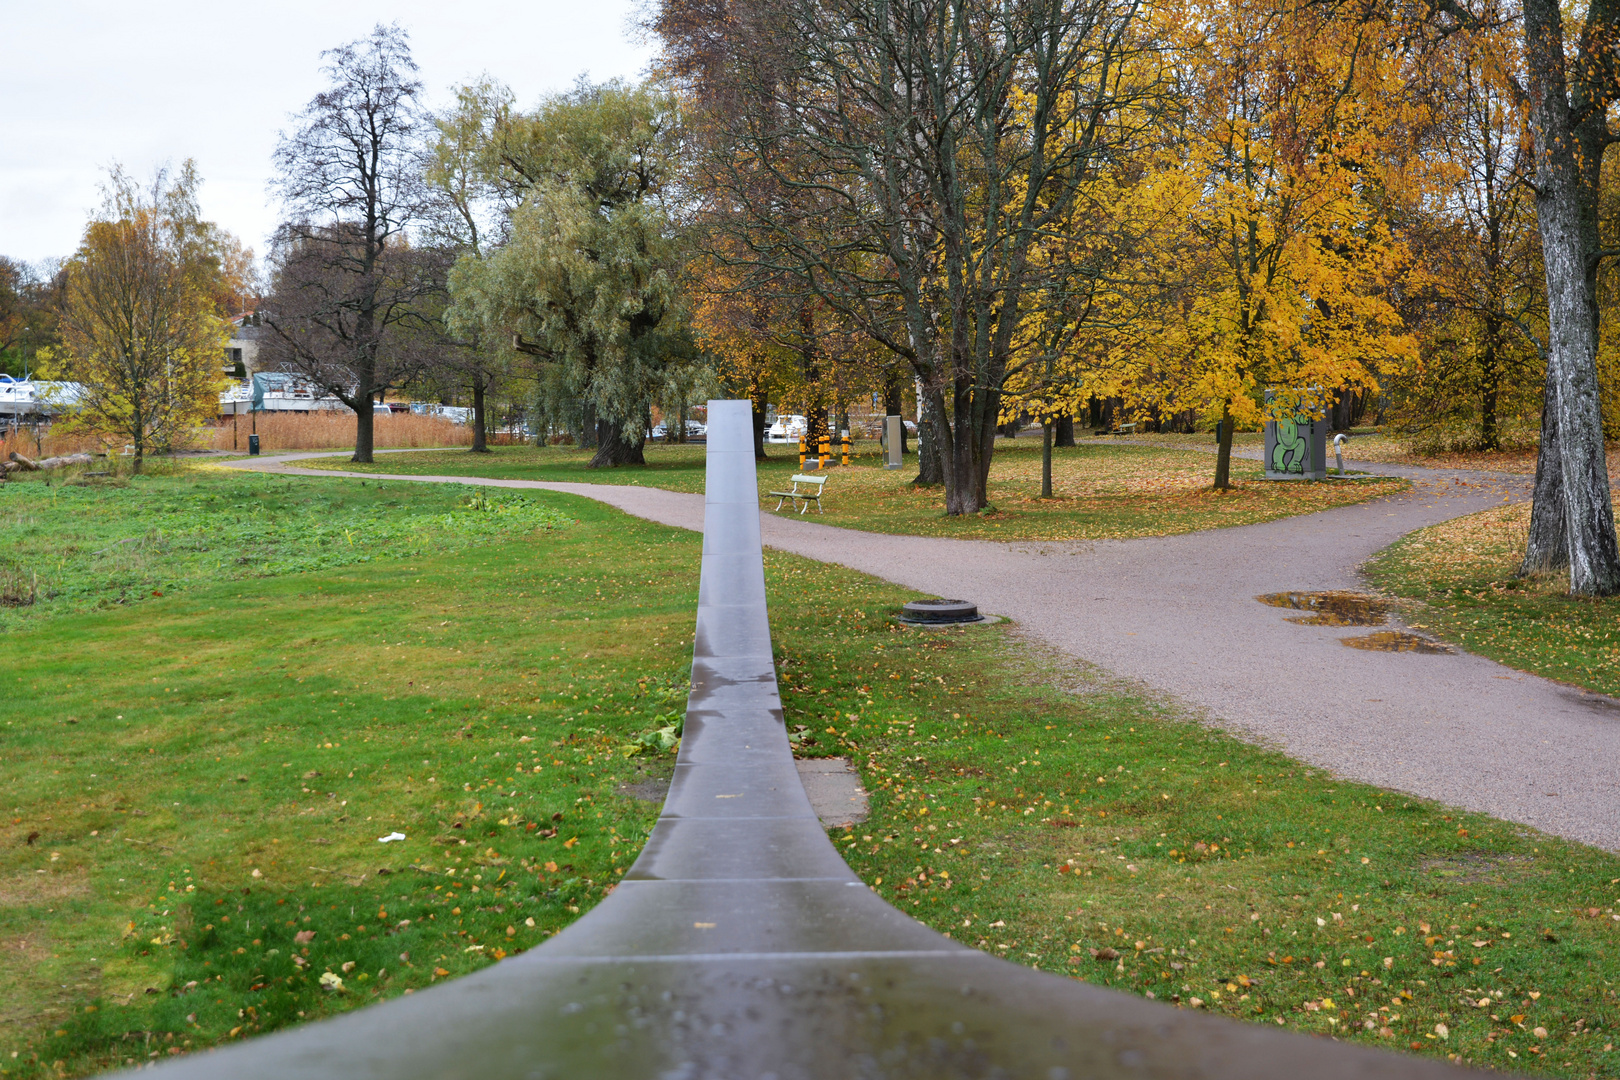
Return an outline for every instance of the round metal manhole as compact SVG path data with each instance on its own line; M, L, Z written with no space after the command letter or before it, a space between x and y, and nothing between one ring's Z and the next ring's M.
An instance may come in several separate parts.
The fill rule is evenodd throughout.
M974 622L980 621L980 615L976 605L968 601L956 599L942 599L909 602L903 606L900 618L904 621L924 625L941 625Z

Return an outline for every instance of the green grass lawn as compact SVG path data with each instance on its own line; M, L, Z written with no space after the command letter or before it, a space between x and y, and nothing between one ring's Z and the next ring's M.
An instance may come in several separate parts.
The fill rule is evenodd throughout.
M0 779L7 793L0 872L0 1074L79 1073L257 1033L450 978L536 944L597 902L637 854L658 806L619 793L620 784L667 768L671 759L625 758L621 746L683 707L698 570L695 539L568 496L529 499L537 514L504 514L474 541L453 526L461 495L452 490L363 490L351 482L190 473L58 496L37 484L0 488L7 551L42 552L34 537L144 529L185 510L216 553L255 547L274 526L292 529L278 574L220 578L187 569L206 556L180 542L149 553L154 574L172 558L179 568L136 603L118 580L105 583L111 607L88 604L98 567L69 560L57 578L72 601L46 600L0 638ZM355 509L387 558L320 566L328 537L310 519L338 527ZM298 572L300 551L319 568ZM415 533L425 515L441 524Z
M914 486L915 458L902 471L884 471L874 443L859 443L851 465L832 468L825 492L823 513L808 512L817 521L875 532L999 540L1076 540L1168 535L1207 528L1250 524L1352 503L1408 488L1405 481L1393 479L1346 482L1276 483L1262 482L1259 462L1233 461L1236 489L1222 494L1212 491L1213 457L1193 450L1131 445L1086 445L1054 451L1054 499L1039 499L1041 455L1038 441L1001 440L992 467L990 490L993 512L965 517L943 515L943 489ZM703 446L648 446L646 466L611 469L586 469L590 453L570 448L496 447L489 456L453 450L380 455L374 465L357 465L341 457L306 460L299 465L331 470L644 485L679 491L702 491ZM773 511L779 500L766 493L784 489L798 465L796 453L787 445L771 445L759 471L762 504Z
M1457 519L1411 534L1376 557L1366 569L1380 588L1414 603L1407 618L1420 629L1509 666L1611 695L1620 695L1620 600L1569 597L1567 572L1527 579L1515 577L1527 541L1530 505L1522 502Z
M119 605L48 604L0 636L0 778L9 796L0 865L0 1076L74 1075L235 1040L432 984L532 946L596 903L633 859L657 812L622 786L669 773L670 755L625 757L624 744L679 711L688 669L700 539L566 496L537 492L528 497L561 519L482 536L447 551L399 546L390 557L263 576L181 578L161 595ZM833 838L858 872L892 903L954 937L1012 961L1256 1022L1552 1076L1611 1074L1619 960L1611 946L1620 858L1335 777L1184 720L1160 703L1023 642L1009 624L947 632L907 629L888 618L912 594L840 568L768 552L766 567L786 716L810 754L848 753L872 792L872 819ZM29 504L35 529L78 529L93 504L112 518L240 482L233 474L190 472L88 491L93 502L50 505L43 489L0 488L0 508ZM273 478L282 518L358 492L353 481ZM254 515L222 508L209 534L227 548ZM416 503L377 510L402 522Z
M522 494L451 485L320 483L225 470L157 463L132 483L130 476L86 477L80 469L29 475L0 487L0 632L42 615L132 604L187 584L280 575L433 553L446 554L498 537L564 523L567 516Z

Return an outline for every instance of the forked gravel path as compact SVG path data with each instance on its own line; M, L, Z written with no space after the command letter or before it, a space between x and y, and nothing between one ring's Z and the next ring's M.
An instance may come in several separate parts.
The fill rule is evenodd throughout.
M1475 655L1371 652L1342 646L1339 640L1368 630L1290 624L1290 611L1257 603L1260 593L1367 588L1358 566L1408 532L1526 495L1525 477L1381 466L1376 471L1413 478L1412 492L1275 522L1161 538L1089 542L991 542L885 535L825 526L808 519L763 513L762 536L768 547L843 565L931 595L968 598L1070 656L1171 695L1213 721L1336 774L1486 813L1611 850L1620 850L1620 702L1509 669ZM703 497L644 487L306 470L288 466L308 453L235 464L280 472L545 489L580 494L663 524L701 530Z

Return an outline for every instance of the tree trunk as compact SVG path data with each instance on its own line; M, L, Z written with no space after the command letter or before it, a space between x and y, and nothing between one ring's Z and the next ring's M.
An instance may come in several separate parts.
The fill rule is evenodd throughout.
M1054 426L1050 420L1043 424L1043 450L1041 498L1052 498L1052 457Z
M373 463L374 437L374 407L368 386L366 395L360 399L363 403L361 408L356 409L357 429L355 449L351 461L365 463Z
M485 391L484 381L482 372L476 372L472 383L474 420L473 441L470 452L475 453L490 453L487 438Z
M762 387L756 390L752 398L752 436L755 461L763 461L767 459L765 448L766 419L768 410L768 391Z
M1523 576L1565 570L1570 564L1557 432L1550 404L1552 396L1550 375L1544 403L1530 526L1525 556L1517 574Z
M943 407L942 402L936 403L936 395L927 393L919 387L918 458L919 472L913 483L920 486L936 486L945 483L943 462L936 430L936 417Z
M1556 428L1572 595L1607 596L1620 591L1620 545L1617 541L1606 464L1595 360L1598 324L1591 276L1597 257L1594 222L1579 167L1590 148L1576 127L1568 96L1560 10L1556 0L1528 0L1524 5L1526 56L1536 160L1535 200L1547 288L1550 407Z
M1076 446L1074 424L1074 418L1068 414L1057 418L1054 435L1054 446L1061 448L1071 448Z
M946 452L940 454L945 474L946 512L950 516L980 513L988 508L987 485L988 468L997 431L997 394L981 390L982 398L976 395L968 377L957 379L953 395L955 417L954 432L946 427L947 412L943 400L935 401L936 417L934 427L936 438ZM943 396L933 392L930 396Z
M598 448L597 432L598 428L598 422L594 403L586 402L581 406L582 420L580 438L580 448L594 450Z
M586 467L592 468L615 467L626 465L646 465L642 440L638 437L639 433L632 435L633 427L604 419L598 419L596 426L597 451Z
M1500 437L1498 427L1498 404L1500 385L1499 359L1497 353L1499 329L1493 319L1487 319L1485 344L1481 364L1481 420L1480 443L1482 449L1490 451L1500 450Z
M1088 425L1094 433L1100 428L1102 421L1102 404L1098 396L1094 395L1089 398L1088 405Z
M884 383L884 402L885 416L902 416L903 400L901 374L897 371ZM907 433L903 422L900 427L900 455L902 459L907 452Z
M1233 440L1233 425L1229 401L1222 400L1222 414L1214 484L1216 490L1231 490L1230 474L1231 452Z

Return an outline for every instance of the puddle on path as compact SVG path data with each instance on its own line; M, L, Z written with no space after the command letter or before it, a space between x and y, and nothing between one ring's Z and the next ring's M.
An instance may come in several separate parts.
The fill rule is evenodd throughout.
M1382 631L1366 635L1338 639L1342 644L1355 648L1373 651L1398 652L1412 652L1428 654L1448 654L1452 651L1445 646L1413 634L1395 631Z
M1307 625L1346 626L1375 626L1384 624L1389 605L1383 598L1358 593L1341 591L1319 592L1286 592L1263 595L1256 598L1259 602L1273 606L1312 612L1304 616L1288 618L1288 622Z

